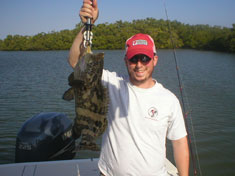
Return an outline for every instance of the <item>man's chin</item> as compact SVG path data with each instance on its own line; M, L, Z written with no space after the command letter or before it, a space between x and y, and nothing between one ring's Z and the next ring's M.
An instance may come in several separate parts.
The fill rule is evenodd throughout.
M137 85L139 85L145 83L146 79L145 81L144 77L136 77L133 79L133 83Z

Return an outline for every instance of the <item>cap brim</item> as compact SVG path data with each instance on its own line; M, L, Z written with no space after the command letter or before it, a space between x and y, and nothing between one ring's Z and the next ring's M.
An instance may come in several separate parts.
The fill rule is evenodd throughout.
M132 51L127 53L127 55L126 55L128 59L130 59L136 55L143 54L151 58L155 57L154 56L154 54L152 50L150 51L151 50L146 50L140 51L139 49L137 50L132 50Z

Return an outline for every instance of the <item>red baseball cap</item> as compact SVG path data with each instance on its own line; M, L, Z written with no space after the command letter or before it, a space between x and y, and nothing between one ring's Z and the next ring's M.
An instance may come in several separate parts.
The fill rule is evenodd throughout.
M143 54L151 58L153 58L156 53L156 48L154 42L154 40L149 35L140 33L133 36L126 41L126 55L128 59L130 59L134 56L139 54Z

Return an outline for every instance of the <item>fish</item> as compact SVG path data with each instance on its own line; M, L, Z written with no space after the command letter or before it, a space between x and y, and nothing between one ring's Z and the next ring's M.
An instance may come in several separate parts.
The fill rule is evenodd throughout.
M68 80L70 87L63 95L63 99L69 101L75 99L75 108L76 116L74 119L73 131L73 135L76 139L81 138L78 149L83 150L88 150L99 151L100 147L95 142L97 138L103 134L107 127L108 122L106 117L108 110L109 99L108 92L107 88L102 85L102 80L101 80L103 68L104 60L104 53L93 54L91 53L86 53L83 57L79 59L75 67L73 72L69 75Z

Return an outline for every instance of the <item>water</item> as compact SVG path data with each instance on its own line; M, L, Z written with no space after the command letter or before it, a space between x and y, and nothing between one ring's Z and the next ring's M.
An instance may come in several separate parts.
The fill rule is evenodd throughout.
M224 176L235 175L235 171L234 167L235 163L235 152L234 148L235 142L234 138L235 134L235 54L231 54L190 50L177 50L177 58L180 69L180 73L184 88L184 98L186 102L186 109L190 112L190 116L192 120L195 137L192 137L192 142L196 141L202 175ZM75 115L73 102L66 102L61 98L65 90L69 88L67 84L67 77L72 71L66 60L68 56L68 51L45 51L40 52L0 52L0 153L0 163L14 163L15 139L18 131L25 120L40 112L63 112L72 119ZM153 76L166 87L172 91L180 98L177 78L173 54L171 50L158 50L159 61ZM105 68L114 71L127 73L123 60L124 51L105 51ZM83 158L98 157L100 153L87 151L77 153L76 158ZM168 143L168 158L173 161L170 145ZM192 128L190 124L190 133L192 136ZM190 117L187 121L191 124ZM193 148L195 152L194 144Z

